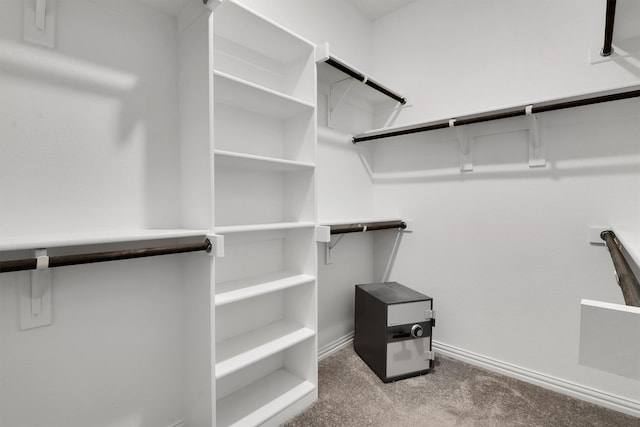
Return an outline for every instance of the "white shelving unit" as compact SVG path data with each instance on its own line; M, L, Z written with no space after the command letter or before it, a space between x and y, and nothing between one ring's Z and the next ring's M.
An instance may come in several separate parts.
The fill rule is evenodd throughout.
M215 346L216 419L218 426L272 424L283 423L291 414L303 409L317 398L317 277L315 231L316 215L315 174L316 110L314 47L303 39L230 0L222 4L213 15L215 222L215 233L225 237L225 257L216 259L215 312Z
M29 272L9 272L0 276L0 378L0 423L32 425L106 425L211 426L281 424L317 399L317 281L315 152L316 148L316 73L313 45L235 2L188 0L177 13L170 4L161 12L130 1L104 6L90 1L81 12L57 11L64 30L83 29L88 15L95 17L99 32L82 32L83 41L60 37L60 61L73 57L73 66L60 65L54 78L21 69L0 82L3 93L10 95L12 128L0 128L7 143L0 158L2 207L0 211L0 261L33 258L35 249L50 249L51 256L196 243L215 233L224 236L224 259L200 252L52 269L53 323L33 330L19 330L23 293L31 289ZM116 45L121 30L129 42L124 46ZM87 80L78 79L86 61Z

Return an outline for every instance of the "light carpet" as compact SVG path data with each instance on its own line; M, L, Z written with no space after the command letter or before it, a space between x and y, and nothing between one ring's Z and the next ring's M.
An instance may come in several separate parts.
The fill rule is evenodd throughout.
M514 379L497 374L454 359L438 356L431 372L425 375L385 384L374 374L349 346L319 362L319 399L310 408L287 423L286 427L335 426L382 426L386 427L405 426L475 426L580 427L591 426L640 427L640 419L579 400Z

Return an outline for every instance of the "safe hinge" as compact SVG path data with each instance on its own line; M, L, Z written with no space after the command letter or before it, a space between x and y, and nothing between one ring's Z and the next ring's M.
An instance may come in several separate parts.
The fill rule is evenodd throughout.
M435 360L435 352L433 351L426 351L425 354L425 358L426 356L427 360Z
M435 319L435 310L425 310L425 319L428 320Z

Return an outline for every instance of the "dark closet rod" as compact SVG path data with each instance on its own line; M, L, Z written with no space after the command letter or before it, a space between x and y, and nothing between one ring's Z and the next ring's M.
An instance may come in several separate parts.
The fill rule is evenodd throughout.
M386 229L407 229L407 224L403 221L386 221L382 222L362 223L355 225L341 225L331 226L330 234L341 234L358 232L369 231L381 230Z
M385 138L405 135L433 130L465 125L527 115L529 106L524 106L513 109L490 112L485 114L477 115L464 116L451 121L448 120L426 123L398 130L382 131L378 133L357 135L353 137L352 142L355 143ZM627 99L636 97L640 97L640 90L629 91L605 95L596 96L572 100L561 100L554 102L547 103L537 106L533 105L530 109L532 114L595 104L600 103Z
M604 44L603 48L600 55L605 57L610 56L613 51L612 44L614 26L616 6L616 0L607 0L606 15L605 21Z
M81 254L48 257L48 268L111 261L164 255L202 251L211 252L212 245L208 238L204 242L200 243L148 248ZM31 258L27 259L11 260L0 262L0 273L17 271L32 270L37 270L37 258Z
M640 286L629 265L623 255L616 241L616 237L613 231L608 230L601 233L601 237L605 242L611 256L619 285L622 291L624 299L626 305L640 307Z
M356 70L332 56L329 56L324 62L339 70L353 78L365 84L404 105L407 101L405 97L402 96L369 78L364 74Z

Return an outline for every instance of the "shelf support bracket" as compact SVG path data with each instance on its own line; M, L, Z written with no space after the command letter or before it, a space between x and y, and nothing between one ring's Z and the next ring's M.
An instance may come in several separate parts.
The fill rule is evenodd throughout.
M460 172L468 172L473 171L473 152L472 148L471 139L468 128L465 126L461 127L455 126L456 119L450 119L449 122L449 127L454 129L457 133L460 149Z
M348 78L332 83L329 87L327 119L329 128L334 128L334 115L336 111L341 105L349 91L352 87L356 79L349 77Z
M542 146L539 131L539 125L536 116L532 113L533 105L529 105L525 107L525 111L529 124L528 144L529 150L528 149L529 157L529 168L540 167L546 167L546 159L543 155L542 150Z
M46 249L40 249L35 251L35 257L37 260L36 270L29 272L30 281L24 281L21 286L19 302L20 306L20 329L23 330L49 325L52 323L52 280L51 271L49 268L49 259Z
M332 263L331 254L331 250L333 246L331 244L331 236L330 232L331 230L330 226L316 226L316 242L324 243L325 249L325 264L327 265Z
M211 251L207 254L214 257L220 258L225 256L224 243L224 235L210 234L206 237L211 243L213 247Z

